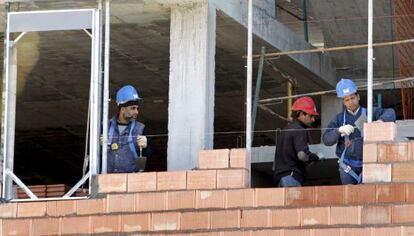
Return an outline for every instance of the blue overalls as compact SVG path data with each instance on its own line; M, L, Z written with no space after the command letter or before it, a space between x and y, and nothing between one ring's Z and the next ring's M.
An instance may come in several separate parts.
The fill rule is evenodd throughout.
M342 184L358 184L362 182L362 167L363 163L362 160L356 160L348 158L345 155L348 147L345 144L345 147L338 161L340 169L339 168ZM346 109L343 114L343 125L346 125ZM361 107L361 115L366 113L367 112L365 108ZM349 141L349 136L345 136L345 142ZM363 134L361 131L361 138L363 138ZM347 176L348 175L353 178L352 179Z
M139 155L139 148L136 142L136 137L143 134L143 132L145 125L141 123L134 120L130 122L125 130L121 133L119 133L117 118L113 117L109 122L108 142L107 171L109 173L128 173L137 171L136 160Z

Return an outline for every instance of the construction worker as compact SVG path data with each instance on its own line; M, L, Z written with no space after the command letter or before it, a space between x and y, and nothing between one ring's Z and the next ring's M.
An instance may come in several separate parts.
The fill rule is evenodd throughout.
M108 140L107 171L109 173L120 173L118 172L126 173L138 171L137 160L143 155L148 156L150 155L150 151L148 147L146 136L143 136L145 125L135 120L140 112L138 110L139 106L139 102L142 98L138 94L137 90L132 85L127 85L118 90L116 97L116 102L118 106L118 114L113 117L109 122ZM143 169L139 170L139 171L143 171Z
M337 96L343 99L343 103L345 107L344 111L338 114L332 119L323 135L323 143L328 146L331 146L337 143L336 154L339 158L339 171L342 184L359 184L362 180L362 174L363 135L363 125L367 120L367 112L366 108L360 106L360 96L357 91L358 89L354 82L348 79L341 79L338 83L336 87ZM373 114L373 121L382 122L393 122L396 118L395 111L392 109L375 108Z
M302 97L295 101L292 107L292 114L293 122L285 127L281 132L278 138L275 155L275 162L274 181L280 187L287 187L302 186L305 178L305 168L307 163L319 160L318 155L309 151L309 134L306 128L311 126L315 120L315 116L319 116L314 101L309 97Z

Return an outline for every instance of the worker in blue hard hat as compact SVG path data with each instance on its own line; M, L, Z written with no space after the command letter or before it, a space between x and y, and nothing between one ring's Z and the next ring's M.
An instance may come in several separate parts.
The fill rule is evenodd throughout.
M362 180L362 172L363 138L363 125L367 120L367 112L366 108L360 106L360 96L358 93L358 88L352 80L348 79L342 79L337 83L336 90L337 96L343 99L343 103L345 107L344 111L338 114L332 119L323 135L323 144L330 146L337 144L336 150L336 154L339 158L339 172L342 184L359 184ZM395 111L392 109L375 108L373 112L373 121L382 122L393 122L396 118Z
M137 164L140 157L144 156L146 157L150 156L150 150L148 146L147 138L144 134L145 125L136 120L139 113L139 101L142 99L135 88L129 84L119 89L116 95L116 101L118 108L118 112L109 122L108 140L107 173L126 173L139 171L143 171L143 167L139 167Z

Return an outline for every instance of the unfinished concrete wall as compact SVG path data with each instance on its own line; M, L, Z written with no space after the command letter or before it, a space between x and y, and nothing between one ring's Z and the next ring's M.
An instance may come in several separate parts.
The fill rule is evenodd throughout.
M169 135L168 144L168 161L167 159L168 170L182 170L191 169L197 166L197 158L199 149L209 149L213 147L214 97L215 61L216 10L211 1L206 0L195 3L183 5L176 5L171 7L170 73L169 86L169 112L168 131Z

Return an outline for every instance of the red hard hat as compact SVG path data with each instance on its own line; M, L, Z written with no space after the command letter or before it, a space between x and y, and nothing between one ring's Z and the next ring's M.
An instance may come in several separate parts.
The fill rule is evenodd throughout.
M295 101L292 107L292 110L295 111L302 111L308 113L306 114L315 115L319 115L319 113L317 112L315 104L312 98L308 97L301 97Z

